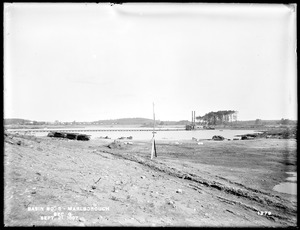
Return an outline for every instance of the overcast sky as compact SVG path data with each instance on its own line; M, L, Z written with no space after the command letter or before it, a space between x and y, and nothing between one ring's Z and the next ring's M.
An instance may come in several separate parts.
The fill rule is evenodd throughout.
M5 3L4 8L4 118L19 118L42 121L94 121L102 119L137 117L152 118L152 103L155 103L156 120L191 120L191 110L196 111L196 117L212 111L225 110L238 110L238 120L297 118L296 29L296 12L292 6L271 4L122 4L124 5L69 3L61 4L57 3Z

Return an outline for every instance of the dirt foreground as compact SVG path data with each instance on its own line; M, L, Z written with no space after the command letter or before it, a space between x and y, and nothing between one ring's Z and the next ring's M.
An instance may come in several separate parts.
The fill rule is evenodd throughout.
M296 171L296 140L266 140L219 142L209 141L201 143L157 143L158 157L152 160L150 158L151 143L133 141L110 144L114 140L101 140L79 141L46 137L14 136L6 136L4 158L4 226L243 226L287 227L297 225L297 196L273 192L272 187L277 183L284 181L286 169Z

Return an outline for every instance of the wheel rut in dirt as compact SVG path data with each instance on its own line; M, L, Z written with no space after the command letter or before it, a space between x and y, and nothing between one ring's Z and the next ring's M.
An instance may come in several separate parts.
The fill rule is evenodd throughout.
M159 171L178 178L194 182L201 185L211 189L227 195L232 195L232 199L226 201L231 201L233 205L238 205L244 208L254 211L258 212L260 209L242 203L238 201L233 200L243 198L261 207L272 207L273 213L272 217L285 222L294 222L289 216L295 216L297 211L296 207L292 208L281 203L290 203L290 201L281 198L272 194L262 191L256 189L250 188L242 184L233 182L225 178L217 176L218 179L223 180L228 183L232 184L236 187L232 187L219 182L213 180L209 180L202 178L198 175L191 173L181 171L173 167L170 167L154 159L151 160L144 157L130 155L126 153L112 150L108 151L104 148L98 148L95 154L104 155L100 153L109 154L115 156L138 163L148 167L154 170ZM225 198L221 198L216 197L223 202ZM276 215L274 212L276 210Z

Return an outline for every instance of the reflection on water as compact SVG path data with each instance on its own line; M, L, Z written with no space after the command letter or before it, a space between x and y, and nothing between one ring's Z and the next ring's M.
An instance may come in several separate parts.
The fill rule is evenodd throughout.
M277 191L278 192L285 193L293 195L297 195L297 173L295 172L285 172L288 174L292 175L291 177L287 177L285 180L289 182L284 182L279 184L275 186L274 186L273 190Z

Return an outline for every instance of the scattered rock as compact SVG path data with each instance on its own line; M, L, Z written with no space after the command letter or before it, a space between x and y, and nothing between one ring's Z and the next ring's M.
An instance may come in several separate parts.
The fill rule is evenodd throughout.
M96 186L94 185L92 185L92 189L96 189Z
M133 137L131 136L127 137L121 137L117 139L133 139Z
M182 189L179 189L175 192L178 193L183 193Z
M115 196L111 196L111 200L117 201L118 200Z
M77 220L80 222L85 222L86 221L85 218L81 217Z
M145 176L141 176L141 179L145 179Z
M149 205L151 208L155 207L154 203L152 202L150 202Z
M173 200L169 200L169 198L166 202L167 204L173 206L171 207L176 208L175 202Z
M225 138L222 136L214 135L212 138L212 140L219 141L223 141Z
M119 141L115 140L114 142L110 143L107 147L111 149L115 149L122 148L124 145L125 144Z
M118 191L114 186L112 192L117 193Z
M99 139L112 139L107 136L103 137L104 136L96 137Z
M133 145L133 142L124 142L124 144L129 145Z

